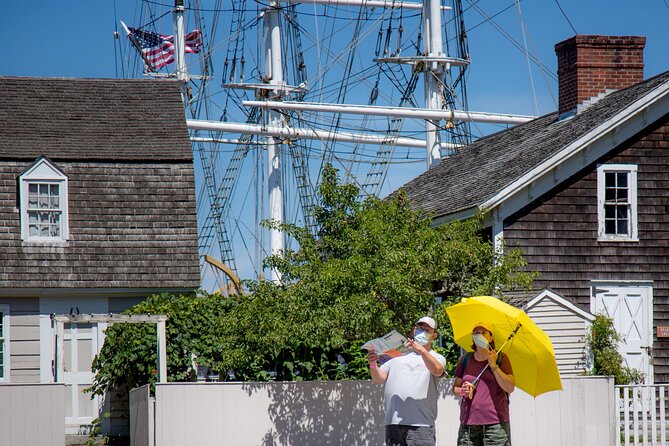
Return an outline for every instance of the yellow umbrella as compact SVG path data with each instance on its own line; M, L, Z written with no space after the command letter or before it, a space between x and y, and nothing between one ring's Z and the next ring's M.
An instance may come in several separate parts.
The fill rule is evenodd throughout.
M462 299L460 303L447 307L446 312L451 322L455 342L468 351L472 351L472 331L478 322L485 321L492 325L493 335L497 349L507 354L511 362L517 387L535 397L545 392L562 389L560 378L551 341L549 337L535 324L525 312L494 297L486 296L476 296Z

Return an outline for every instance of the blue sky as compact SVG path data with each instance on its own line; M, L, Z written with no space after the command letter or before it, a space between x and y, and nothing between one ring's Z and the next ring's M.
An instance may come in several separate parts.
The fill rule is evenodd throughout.
M646 35L645 62L645 76L650 77L669 69L669 0L640 0L633 2L618 0L526 0L516 3L512 0L463 0L471 61L467 82L470 110L524 114L543 114L556 110L557 94L555 44L576 34L633 35ZM122 77L124 68L115 49L114 30L120 30L118 21L123 20L131 26L140 24L138 0L70 0L62 2L39 0L7 1L0 16L0 37L4 43L0 75L59 77ZM424 164L414 164L388 177L385 193L396 189L424 169ZM517 46L527 41L528 50L540 60L544 70L531 63L530 69L523 53ZM169 15L158 22L158 31L167 34L172 33ZM173 5L172 0L155 0L150 3L159 10L162 5ZM215 1L201 0L202 8L212 8ZM249 264L253 260L249 254L244 263ZM494 23L486 20L484 16L493 17ZM228 9L229 0L223 4Z
M116 77L116 71L113 32L120 18L131 24L136 15L138 2L134 0L100 0L96 1L70 0L63 2L48 0L23 0L4 3L0 21L0 37L4 43L0 75L83 77ZM521 26L513 1L479 0L474 8L471 2L464 0L472 63L468 83L470 109L522 113L534 113L526 60L521 52L490 24L484 23L480 10L494 18L501 28L518 41L522 41ZM615 0L559 0L559 4L579 34L646 35L645 57L647 77L669 69L669 0L641 0L634 2ZM555 74L554 44L573 35L572 28L560 11L556 0L523 0L520 5L526 28L528 47ZM540 114L554 110L555 81L544 76L535 66L532 71ZM215 2L203 0L202 4L206 7ZM171 4L170 0L162 0L154 3Z

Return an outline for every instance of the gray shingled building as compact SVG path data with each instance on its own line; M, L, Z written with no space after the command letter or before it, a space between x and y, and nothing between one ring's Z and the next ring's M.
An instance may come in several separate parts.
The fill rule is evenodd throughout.
M162 292L188 292L199 287L200 279L198 256L194 172L192 155L178 83L167 80L65 79L0 77L0 323L0 383L48 383L54 381L54 329L49 315L56 313L117 313L152 294ZM67 386L66 420L73 430L98 416L96 402L80 392L91 383L90 362L103 342L103 323L65 325L64 371L63 378Z

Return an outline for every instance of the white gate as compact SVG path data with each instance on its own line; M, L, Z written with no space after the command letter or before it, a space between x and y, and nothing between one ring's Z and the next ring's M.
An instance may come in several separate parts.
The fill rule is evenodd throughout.
M653 371L650 359L652 351L652 287L649 283L639 284L602 282L593 285L591 306L594 314L600 313L613 318L614 328L622 337L618 347L623 357L626 366L639 370L644 376L644 383L649 384L654 384Z

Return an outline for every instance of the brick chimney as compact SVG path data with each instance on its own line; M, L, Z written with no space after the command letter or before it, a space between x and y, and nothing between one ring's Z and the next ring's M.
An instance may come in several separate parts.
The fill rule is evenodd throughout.
M555 45L558 62L559 114L561 118L574 114L584 106L584 102L610 90L616 90L625 88L643 80L643 54L646 38L641 36L615 36L577 35Z

